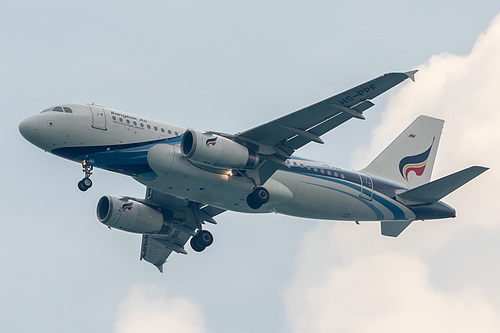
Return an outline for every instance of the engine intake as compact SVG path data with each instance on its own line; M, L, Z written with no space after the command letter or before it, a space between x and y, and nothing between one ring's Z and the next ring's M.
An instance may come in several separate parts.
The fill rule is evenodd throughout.
M183 135L181 143L181 150L182 156L186 157L191 162L218 168L232 168L247 169L251 170L257 167L259 159L257 154L248 150L248 148L234 141L222 136L208 132L204 132L188 129Z
M130 232L142 234L167 234L172 231L171 223L165 219L162 213L153 208L139 202L126 197L117 197L108 195L100 198L96 211L98 220L102 223L110 227Z

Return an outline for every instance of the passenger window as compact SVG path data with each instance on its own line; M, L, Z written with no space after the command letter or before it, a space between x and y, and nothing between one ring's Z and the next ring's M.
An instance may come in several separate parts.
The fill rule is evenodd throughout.
M168 130L168 134L172 134L171 130Z
M337 177L338 177L338 173L336 172L334 172L334 176Z
M330 170L327 170L327 173L330 177L332 174Z
M165 131L165 129L163 128L161 128L161 132L164 133Z
M320 169L320 171L323 175L325 173L324 169Z
M179 135L178 132L175 132L175 135L178 136Z
M63 107L64 111L67 113L73 113L72 109L68 107Z
M115 121L116 121L116 116L112 116L112 120Z
M119 118L119 121L122 122L123 122L123 118Z
M63 112L63 109L62 108L58 106L59 107L55 107L51 110L54 111L59 112Z
M143 123L142 123L140 123L140 127L142 127L143 129L144 125Z
M151 126L149 125L147 125L147 129L151 129Z
M130 124L130 120L128 118L126 121L127 124Z
M158 131L158 127L156 126L154 126L154 130L157 131Z
M135 121L133 121L133 125L136 126L137 126L137 122Z

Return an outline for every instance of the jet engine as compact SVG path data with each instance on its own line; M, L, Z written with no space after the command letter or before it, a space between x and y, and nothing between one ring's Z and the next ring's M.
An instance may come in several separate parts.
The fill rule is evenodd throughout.
M97 217L100 222L110 227L130 232L142 234L167 234L173 230L169 221L165 219L162 213L153 208L127 197L117 197L108 195L100 198L97 207Z
M204 132L188 129L183 135L181 143L181 151L182 155L192 162L197 164L209 166L217 168L228 168L253 169L257 167L259 160L258 155L248 150L248 148L240 144L225 137L209 132Z

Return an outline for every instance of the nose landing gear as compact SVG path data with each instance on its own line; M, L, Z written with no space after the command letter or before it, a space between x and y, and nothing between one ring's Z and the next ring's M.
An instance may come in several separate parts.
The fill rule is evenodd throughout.
M90 176L92 175L93 165L90 164L88 158L87 158L82 161L82 166L85 176L82 180L78 182L78 188L82 191L87 191L92 185L92 180L91 182Z

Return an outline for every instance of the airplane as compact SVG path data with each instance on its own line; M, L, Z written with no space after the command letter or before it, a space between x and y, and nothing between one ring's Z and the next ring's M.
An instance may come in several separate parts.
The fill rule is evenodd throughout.
M259 126L234 134L191 129L92 104L64 104L53 106L19 123L19 131L25 139L45 151L82 165L84 178L77 183L80 191L86 191L92 186L91 175L95 167L130 176L147 187L145 199L104 195L98 202L96 212L98 220L108 227L142 235L141 258L157 267L162 273L164 264L172 252L188 254L184 246L188 241L195 252L202 252L214 242L213 233L203 228L207 223L216 224L214 217L226 211L246 213L275 213L311 219L346 221L380 221L382 235L396 237L415 220L430 220L456 217L455 210L440 200L489 168L473 166L433 181L431 177L444 121L428 116L419 116L379 155L364 170L352 171L326 163L291 156L296 150L311 142L323 144L321 136L352 118L365 119L364 112L375 105L371 100L409 78L414 82L416 70L406 72L388 73L341 93Z

